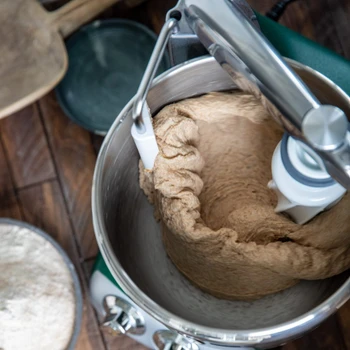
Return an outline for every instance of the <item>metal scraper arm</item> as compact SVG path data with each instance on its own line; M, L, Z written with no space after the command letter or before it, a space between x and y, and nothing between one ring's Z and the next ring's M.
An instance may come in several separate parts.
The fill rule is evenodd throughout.
M173 15L175 10L181 13L182 17L179 23L179 36L182 28L189 32L182 36L186 40L194 39L190 35L194 33L209 52L230 75L239 87L250 90L257 95L263 94L281 113L280 121L287 131L305 142L322 158L329 173L333 177L345 187L350 189L350 149L348 133L348 122L346 116L338 107L322 105L301 80L291 69L276 50L253 24L254 14L247 9L248 5L243 0L180 0L175 8L167 16Z

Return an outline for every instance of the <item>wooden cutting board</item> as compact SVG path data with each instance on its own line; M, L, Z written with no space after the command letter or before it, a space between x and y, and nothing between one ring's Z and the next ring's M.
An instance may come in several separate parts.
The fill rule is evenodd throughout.
M54 87L62 78L66 71L68 63L67 55L63 39L84 23L91 19L118 0L72 0L54 12L48 12L42 7L37 0L0 0L0 119L11 114L38 99Z

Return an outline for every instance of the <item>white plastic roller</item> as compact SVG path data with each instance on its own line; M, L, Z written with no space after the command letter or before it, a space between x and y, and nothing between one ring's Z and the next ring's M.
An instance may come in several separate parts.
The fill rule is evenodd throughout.
M278 201L275 212L286 212L297 224L303 224L309 221L318 214L336 204L342 198L347 190L329 176L324 167L321 159L308 147L303 143L285 134L282 140L276 148L272 158L272 180L267 185L277 193Z
M152 120L147 103L146 102L143 104L142 115L144 129L140 132L134 122L131 129L131 134L133 138L139 153L142 161L145 168L151 170L153 167L155 159L159 151L154 132L152 124Z

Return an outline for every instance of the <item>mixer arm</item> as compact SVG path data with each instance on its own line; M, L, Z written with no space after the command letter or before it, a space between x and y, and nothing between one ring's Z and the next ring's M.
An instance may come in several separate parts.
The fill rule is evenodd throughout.
M275 49L261 33L255 24L256 19L254 14L244 0L180 0L175 8L168 12L167 18L174 17L179 21L179 31L171 37L170 44L176 42L176 48L183 46L191 46L200 50L197 45L196 37L221 66L244 91L249 90L257 96L264 95L271 104L270 107L279 111L279 121L289 133L305 142L321 157L329 173L333 177L345 187L350 189L350 141L348 129L348 121L343 111L336 107L321 104L308 88L292 70ZM174 61L174 50L170 50Z

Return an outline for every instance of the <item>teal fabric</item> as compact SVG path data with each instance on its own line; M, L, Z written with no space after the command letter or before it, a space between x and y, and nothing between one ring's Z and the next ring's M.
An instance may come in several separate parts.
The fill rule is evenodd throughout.
M337 84L340 87L350 96L350 61L330 50L303 36L260 14L256 13L262 32L279 52L283 56L287 57L302 63L320 72Z
M102 257L101 253L100 252L96 259L93 267L92 272L93 274L95 271L99 271L100 272L106 277L122 291L122 289L121 288L112 275Z

